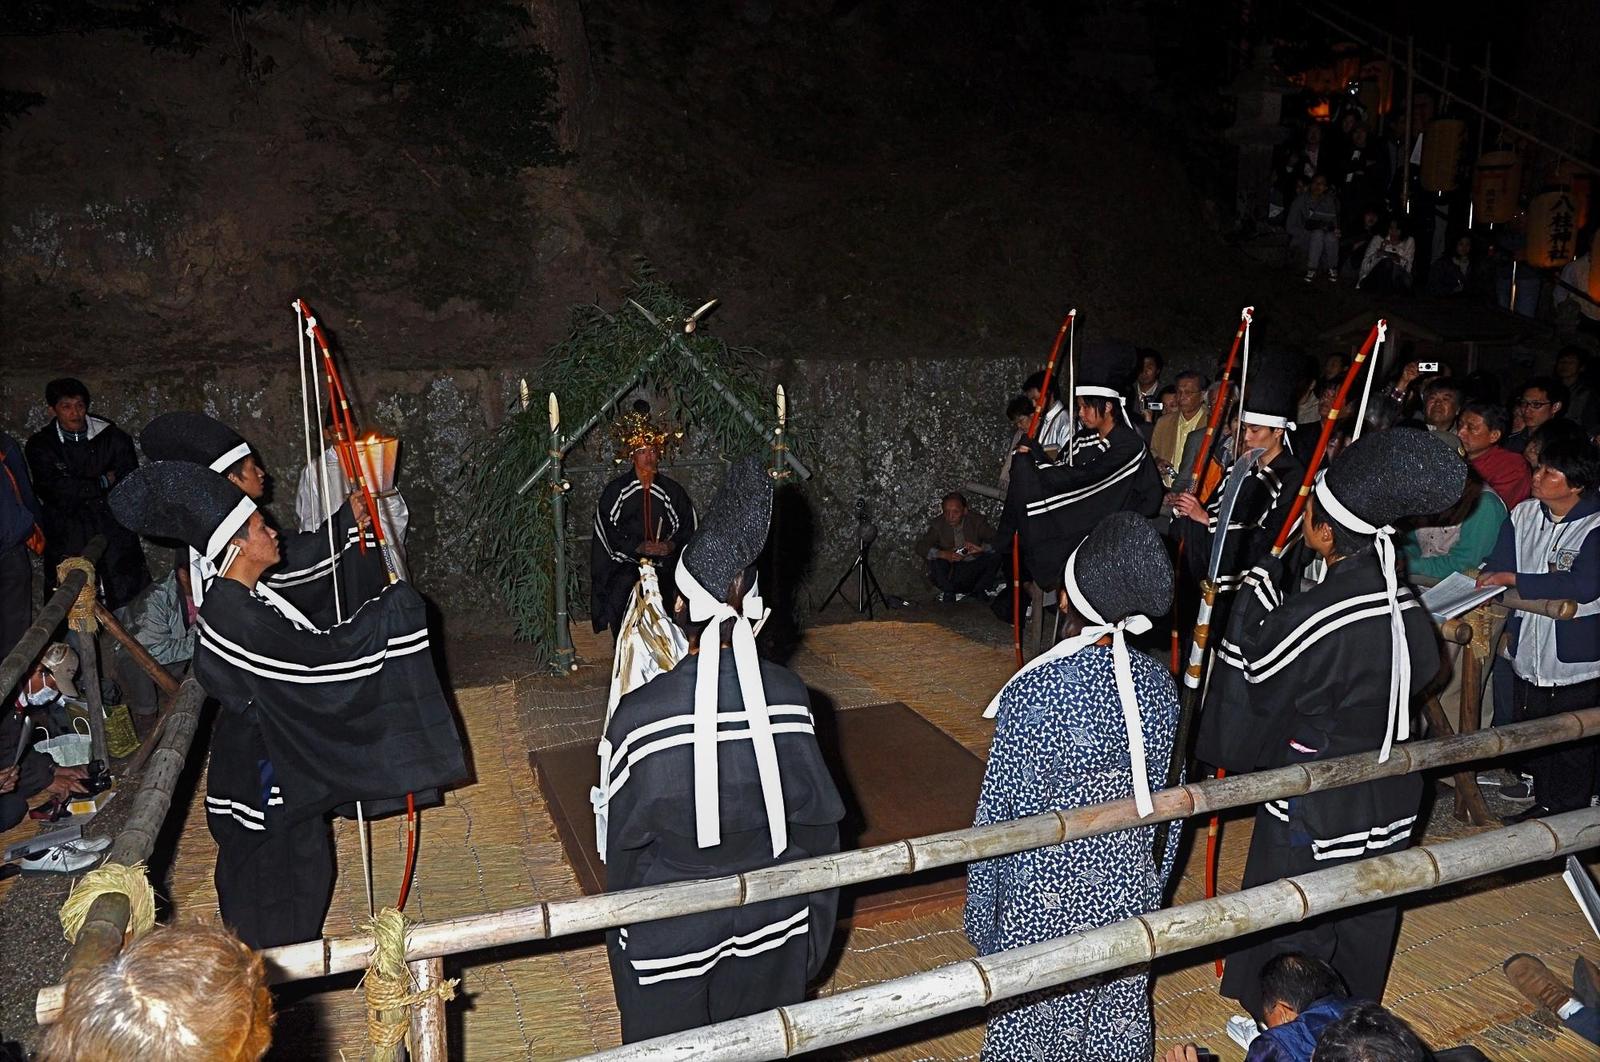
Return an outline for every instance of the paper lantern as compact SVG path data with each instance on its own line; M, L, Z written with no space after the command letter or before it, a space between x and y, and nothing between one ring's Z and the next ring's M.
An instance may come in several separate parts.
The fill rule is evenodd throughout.
M1476 223L1503 223L1511 221L1518 214L1522 172L1521 159L1512 151L1496 151L1487 153L1480 158L1475 166L1473 188L1473 201Z
M368 487L373 493L384 493L394 489L395 471L398 453L398 438L370 433L357 441L354 447Z
M1570 161L1563 161L1556 168L1553 182L1556 187L1570 189L1576 210L1576 227L1581 230L1587 226L1591 217L1592 199L1594 192L1595 175L1593 171L1579 166Z
M1467 132L1466 122L1456 119L1439 119L1428 125L1423 139L1419 178L1422 188L1430 192L1450 192L1458 186L1460 165Z
M1570 191L1563 189L1538 195L1530 202L1528 214L1527 261L1537 268L1560 269L1577 256L1577 242L1576 207Z

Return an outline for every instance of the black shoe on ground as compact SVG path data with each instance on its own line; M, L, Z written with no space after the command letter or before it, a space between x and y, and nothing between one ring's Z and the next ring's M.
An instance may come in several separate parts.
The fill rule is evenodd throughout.
M1555 814L1554 810L1545 805L1536 803L1528 808L1511 816L1504 818L1503 822L1510 825L1550 816Z
M1535 797L1532 778L1526 775L1521 775L1516 783L1502 787L1500 792L1503 797L1513 800L1520 800L1531 799Z

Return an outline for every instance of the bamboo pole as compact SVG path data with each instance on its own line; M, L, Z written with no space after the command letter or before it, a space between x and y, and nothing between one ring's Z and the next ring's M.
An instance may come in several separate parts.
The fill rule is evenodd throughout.
M74 624L69 631L69 641L79 657L78 684L88 706L87 716L91 741L91 759L108 765L110 760L105 731L105 714L100 680L97 639L93 625L81 630ZM92 611L89 620L92 625ZM77 622L69 620L69 625Z
M152 657L148 651L117 619L114 614L98 600L95 605L95 615L98 621L128 652L132 658L165 693L174 694L179 690L180 682Z
M0 698L7 697L31 670L82 589L88 573L73 570L58 586L30 626L0 662ZM99 564L105 548L105 539L97 534L80 554L92 564Z
M967 960L858 989L593 1054L594 1060L677 1059L761 1060L787 1057L854 1041L932 1019L1115 970L1366 903L1412 894L1600 845L1600 809L1590 808L1435 845L1365 859L1277 881L1222 897L1159 910L1099 928Z
M192 677L181 686L173 711L137 792L132 796L133 808L127 821L114 840L105 862L130 865L149 859L170 807L175 784L184 767L206 693ZM90 907L84 927L67 958L67 971L91 966L116 956L127 928L129 913L127 896L110 892L97 898Z
M411 1013L410 1062L448 1062L448 1048L446 1018L444 1000L436 995L430 995L414 1008ZM414 981L413 992L426 993L444 981L443 958L431 958L406 964Z
M735 907L1010 854L1081 838L1476 760L1487 759L1600 734L1600 708L1591 708L1453 737L1395 745L1389 761L1379 763L1376 751L1182 785L1153 793L1154 813L1141 819L1132 798L910 839L843 853L788 862L735 875L594 895L412 925L408 934L408 961L581 933L674 916ZM263 952L274 983L325 976L364 968L374 945L369 935L353 935L283 946Z
M550 470L551 507L555 538L554 565L554 588L557 656L556 665L561 673L577 670L575 648L571 637L567 595L567 554L565 524L565 493L568 488L562 476L561 461L565 451L562 447L557 399L553 392L550 397L550 447L545 465Z
M1545 616L1559 620L1567 620L1575 617L1578 603L1570 599L1525 599L1509 586L1490 603L1510 610ZM1439 580L1430 576L1408 574L1409 580L1419 587L1428 588L1437 584Z

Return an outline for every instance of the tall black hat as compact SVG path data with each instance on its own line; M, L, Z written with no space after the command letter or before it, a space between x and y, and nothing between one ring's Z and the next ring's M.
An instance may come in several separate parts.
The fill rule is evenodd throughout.
M1170 609L1174 591L1174 574L1169 554L1150 522L1134 513L1121 510L1100 521L1069 559L1069 572L1063 583L1071 598L1075 591L1099 618L1097 622L1115 623L1130 615L1160 616Z
M770 526L774 492L772 479L758 458L751 456L740 460L732 466L725 481L713 497L695 535L684 549L681 564L704 590L718 601L724 601L734 577L754 563L764 547Z
M152 461L182 461L206 467L221 474L253 451L250 445L231 428L206 414L195 412L177 411L163 414L151 421L140 434L139 440L147 458Z
M1075 396L1121 398L1137 373L1138 359L1137 347L1119 340L1101 339L1086 341L1078 354L1074 385Z
M1246 381L1241 413L1242 423L1276 428L1293 429L1297 409L1296 376L1291 359L1285 355L1268 355L1258 357L1249 367L1249 375Z
M113 488L108 499L115 518L129 529L146 536L181 540L215 564L257 509L255 503L223 476L199 465L183 461L157 461L137 468Z

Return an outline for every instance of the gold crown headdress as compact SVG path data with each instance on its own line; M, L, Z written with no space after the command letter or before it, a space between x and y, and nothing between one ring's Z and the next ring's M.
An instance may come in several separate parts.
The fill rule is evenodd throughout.
M654 448L663 456L679 444L684 433L652 420L648 404L641 401L629 412L622 415L611 427L611 435L616 445L616 458L620 461L629 460L634 453L646 447Z

